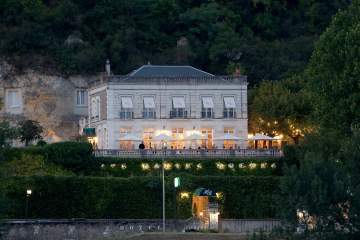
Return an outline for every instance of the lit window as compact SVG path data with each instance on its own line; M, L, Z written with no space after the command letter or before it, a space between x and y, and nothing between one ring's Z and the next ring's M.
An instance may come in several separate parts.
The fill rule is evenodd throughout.
M76 91L76 105L81 106L86 106L87 104L87 91L83 89L80 89Z

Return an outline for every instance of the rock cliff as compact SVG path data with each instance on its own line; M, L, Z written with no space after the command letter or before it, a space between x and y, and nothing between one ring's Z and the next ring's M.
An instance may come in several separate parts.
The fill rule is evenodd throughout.
M44 139L48 141L56 141L68 139L78 135L78 120L87 115L87 106L76 106L76 91L79 89L87 89L90 83L98 78L97 76L69 76L67 77L59 75L46 74L29 69L25 71L19 72L11 65L4 61L0 61L0 98L2 99L3 105L0 110L0 119L7 119L13 121L17 121L25 118L38 121L45 128ZM21 94L22 108L20 114L13 114L7 110L7 105L6 92L10 89L19 89Z

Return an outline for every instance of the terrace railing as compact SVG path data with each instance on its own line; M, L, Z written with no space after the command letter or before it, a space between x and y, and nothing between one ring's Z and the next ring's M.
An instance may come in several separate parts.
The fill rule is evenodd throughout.
M236 158L249 157L282 157L282 151L277 149L266 149L262 150L258 149L213 149L209 150L205 149L198 149L168 150L170 149L163 150L159 149L159 150L146 149L142 150L138 149L134 150L103 149L94 150L95 157L115 157L138 158L158 158L164 156L168 158L229 158L238 157Z

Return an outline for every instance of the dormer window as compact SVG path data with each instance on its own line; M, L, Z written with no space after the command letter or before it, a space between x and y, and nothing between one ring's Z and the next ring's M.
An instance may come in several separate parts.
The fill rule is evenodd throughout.
M155 119L156 117L155 106L155 102L153 97L144 97L143 100L144 107L143 110L143 118L146 119Z
M120 119L126 120L131 119L133 119L134 112L133 111L133 105L132 98L130 97L121 97L121 104Z
M236 106L234 97L224 97L224 106L223 117L226 118L236 118L236 111L235 113Z
M212 97L202 97L202 108L201 117L204 118L213 118L214 116L213 111L214 105Z
M185 101L184 97L173 97L172 100L172 109L170 112L170 118L187 118L187 112L185 109Z

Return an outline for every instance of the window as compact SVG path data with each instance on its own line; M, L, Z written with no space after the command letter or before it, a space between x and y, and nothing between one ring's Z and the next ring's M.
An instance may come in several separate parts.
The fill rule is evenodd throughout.
M143 100L144 104L143 113L143 118L148 119L154 119L156 118L155 105L154 98L152 97L144 97Z
M214 106L213 102L212 97L202 97L202 108L201 117L204 118L212 118L214 117L213 110Z
M127 150L134 149L134 145L133 141L127 140L123 140L122 138L128 134L129 134L133 131L132 130L131 128L121 128L120 131L120 140L119 138L120 149Z
M14 108L21 107L21 97L20 90L14 89L10 90L7 90L6 99L6 104L8 108Z
M228 139L224 139L223 146L224 149L234 149L236 147L235 140L230 138ZM224 130L224 134L227 135L234 135L234 128L230 127L225 127Z
M97 97L92 97L91 100L91 119L94 120L99 120L100 118L100 96L95 96Z
M170 148L173 149L183 149L185 145L184 136L184 129L182 128L173 128L172 131L172 136L174 140L170 142Z
M224 97L224 108L223 117L226 118L236 118L236 114L235 110L236 106L234 97Z
M76 105L79 106L86 106L87 104L87 91L83 89L80 89L76 91Z
M121 104L120 119L126 120L133 119L133 114L134 116L133 109L133 105L132 98L130 97L121 97Z
M187 111L185 111L185 101L184 97L173 97L172 99L173 107L171 111L170 112L170 118L187 118Z

